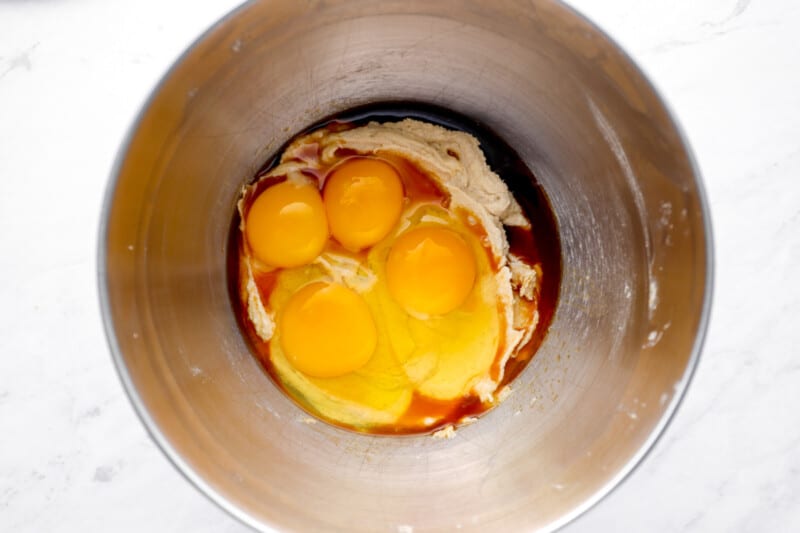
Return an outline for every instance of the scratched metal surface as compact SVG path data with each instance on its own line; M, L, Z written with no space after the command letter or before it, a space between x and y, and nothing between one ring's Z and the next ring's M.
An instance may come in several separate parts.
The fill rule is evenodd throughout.
M110 342L132 401L157 442L185 475L222 506L253 527L302 530L409 531L552 529L568 521L605 494L636 464L669 419L691 377L707 318L711 284L710 228L698 176L685 143L657 95L620 50L584 20L556 2L343 2L271 1L247 3L193 45L155 91L123 149L107 196L100 262L101 293ZM476 423L458 430L453 440L357 435L309 420L266 379L242 340L230 309L225 278L225 246L236 197L243 182L293 133L334 111L387 98L421 100L448 107L486 122L516 148L541 181L557 214L563 249L562 293L551 330L535 359L514 383L511 397Z

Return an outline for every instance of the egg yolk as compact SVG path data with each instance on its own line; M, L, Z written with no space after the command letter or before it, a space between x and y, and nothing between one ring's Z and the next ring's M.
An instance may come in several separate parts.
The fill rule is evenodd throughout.
M350 250L360 250L378 242L390 232L396 223L402 211L404 197L402 184L396 170L389 164L381 160L364 158L354 158L346 161L335 169L325 182L323 196L331 233L336 240Z
M445 227L424 227L409 231L397 238L389 253L386 265L386 278L390 295L410 314L439 315L445 314L459 307L466 299L475 283L476 269L475 259L468 245L458 233Z
M377 332L374 320L365 300L353 291L340 284L321 282L315 282L303 287L291 296L287 302L279 319L280 343L291 364L299 371L312 377L329 378L345 375L362 367L370 360L377 344Z
M246 222L246 237L254 255L264 263L277 267L293 267L309 263L321 253L328 238L328 227L323 203L318 188L311 184L299 184L289 181L285 181L265 189L255 200L248 211Z

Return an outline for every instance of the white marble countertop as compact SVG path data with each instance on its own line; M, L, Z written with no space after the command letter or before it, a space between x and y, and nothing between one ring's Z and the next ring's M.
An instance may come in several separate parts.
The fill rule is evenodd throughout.
M0 435L0 531L146 531L241 532L247 529L203 497L175 471L140 425L115 373L101 328L95 274L96 233L106 178L121 139L146 95L171 62L205 28L237 4L237 0L189 2L90 0L79 2L0 0ZM800 4L795 0L649 0L571 0L572 4L618 40L651 77L673 108L692 143L707 185L715 230L717 270L711 328L696 377L672 425L642 466L606 500L567 528L568 532L621 531L800 531L800 281L800 98Z

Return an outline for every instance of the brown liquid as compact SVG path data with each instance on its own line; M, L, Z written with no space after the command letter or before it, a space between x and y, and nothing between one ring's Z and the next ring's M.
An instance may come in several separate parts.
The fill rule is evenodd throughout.
M322 127L338 130L373 122L388 122L412 118L467 132L478 138L490 168L504 179L531 223L532 229L505 227L511 252L531 265L541 264L542 280L536 304L539 315L539 322L531 339L505 366L502 384L507 384L518 376L543 342L555 311L561 282L561 253L556 221L546 196L534 176L511 147L481 123L437 107L412 103L383 103L355 109L326 119L298 134L303 135ZM494 406L472 396L446 401L429 398L415 392L410 406L397 422L391 426L371 428L369 433L390 434L405 434L430 432L466 418L479 415ZM244 245L239 228L239 217L237 212L230 231L228 266L231 300L245 337L249 340L252 350L274 382L279 386L297 403L317 416L312 407L301 403L283 387L270 361L268 345L257 336L240 297L243 276L239 263L239 248ZM416 202L432 202L447 205L447 195L433 182L411 163L392 154L374 154L390 163L399 171L406 195ZM256 280L262 300L266 301L275 282L276 274L260 274ZM255 174L255 181L276 165L283 148ZM314 159L317 155L317 145L309 144L300 152L300 159ZM330 168L322 168L312 174L323 185ZM259 185L255 193L245 200L245 214L251 202L267 185ZM332 238L326 248L342 254L343 250ZM343 158L360 156L341 149L337 154ZM500 368L493 367L492 376L499 376ZM335 425L342 424L320 417ZM466 223L466 216L459 216Z
M389 154L379 152L376 155L392 164L398 171L401 177L406 197L413 199L414 202L423 203L437 203L441 205L445 205L447 201L447 194L440 189L435 182L430 179L419 169L416 166L402 158Z
M439 400L424 396L415 391L413 394L411 403L406 411L395 424L376 428L372 432L386 434L411 434L437 430L448 424L453 424L465 418L478 415L486 411L487 407L476 397L470 396L453 400ZM437 420L432 424L425 424L425 418Z

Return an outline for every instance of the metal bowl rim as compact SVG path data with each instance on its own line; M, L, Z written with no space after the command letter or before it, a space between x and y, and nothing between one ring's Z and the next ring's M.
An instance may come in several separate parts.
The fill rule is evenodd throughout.
M145 113L180 64L187 59L197 46L214 32L258 0L249 0L229 12L206 29L173 61L142 103L124 137L111 168L102 203L97 238L97 276L100 310L107 343L119 378L136 414L153 440L177 471L203 495L242 523L256 530L263 531L264 522L248 514L207 483L169 442L149 413L133 384L118 343L111 314L106 269L108 226L110 212L121 169L133 139L141 124ZM554 531L560 529L587 512L610 494L632 475L654 448L675 416L695 373L706 338L711 315L715 264L711 215L707 197L699 167L684 130L670 105L644 71L608 33L575 9L559 0L554 1L561 7L592 28L619 53L655 96L665 111L669 122L676 132L693 174L703 221L706 259L705 282L702 309L693 347L682 378L676 385L673 397L647 439L616 475L582 503L548 525L547 530ZM265 524L274 529L281 527L276 522Z

